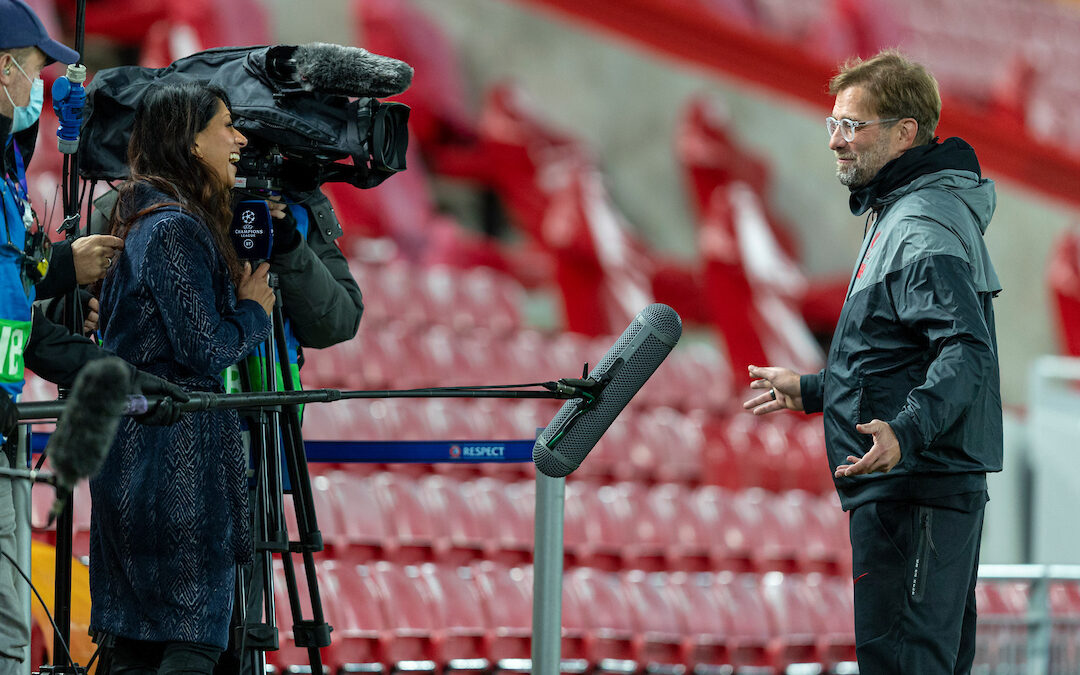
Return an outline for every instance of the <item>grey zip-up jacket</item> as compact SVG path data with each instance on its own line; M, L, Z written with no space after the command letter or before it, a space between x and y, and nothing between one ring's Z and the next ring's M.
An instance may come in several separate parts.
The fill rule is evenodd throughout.
M803 404L807 413L823 411L830 472L851 456L861 457L872 447L872 437L858 432L854 425L878 419L889 423L898 440L903 458L891 472L840 478L834 481L845 511L875 500L933 501L950 496L986 490L985 473L1002 469L1002 427L998 361L992 299L1001 289L982 237L997 204L992 180L981 179L973 150L960 139L951 139L911 150L881 169L870 190L852 196L852 211L859 215L871 207L877 216L866 234L823 371L801 377Z

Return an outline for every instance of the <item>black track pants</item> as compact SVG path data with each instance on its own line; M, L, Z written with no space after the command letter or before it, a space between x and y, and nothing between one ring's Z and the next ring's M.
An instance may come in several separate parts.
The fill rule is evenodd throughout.
M965 675L970 672L975 650L975 588L984 509L971 512L893 502L871 502L853 510L850 519L850 536L852 545L857 655L861 672L870 675Z

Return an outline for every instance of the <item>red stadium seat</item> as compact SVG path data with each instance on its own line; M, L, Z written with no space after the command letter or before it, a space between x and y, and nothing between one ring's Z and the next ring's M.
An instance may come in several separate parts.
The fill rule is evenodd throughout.
M799 548L795 551L798 570L805 573L815 572L830 574L840 574L845 567L842 560L847 556L832 545L837 538L829 529L835 521L831 518L825 520L820 516L818 506L820 499L816 496L800 490L789 490L779 495L775 504L778 515L786 521L788 530L797 529Z
M471 384L460 379L468 369L468 365L460 349L459 336L450 326L436 324L428 326L417 332L416 343L422 359L417 368L429 379L431 386L461 384Z
M851 665L856 662L854 623L854 600L853 585L848 578L836 576L808 575L802 590L806 593L809 608L818 615L818 652L831 672L841 671L853 672Z
M1056 324L1061 352L1067 355L1080 356L1080 229L1075 227L1062 233L1053 248L1047 271L1047 282L1051 292L1056 312Z
M483 558L488 548L488 542L494 531L494 527L476 505L467 499L462 483L456 479L442 475L432 475L418 480L416 495L431 518L437 537L435 541L436 556L445 564L462 565Z
M533 504L532 481L511 484L492 478L482 478L461 483L462 496L476 511L478 520L490 528L487 543L486 558L510 566L527 564L532 560L533 540Z
M587 658L600 673L615 670L625 672L635 670L635 664L633 660L635 629L633 608L623 590L618 575L591 568L582 567L568 571L564 577L564 589L578 606L588 608L590 619L585 641Z
M619 575L622 591L626 596L633 611L636 627L634 642L635 660L649 672L682 672L687 656L683 639L686 632L686 622L680 612L682 608L675 603L670 595L663 591L663 586L670 582L665 574L647 574L640 570L632 570Z
M660 484L649 490L645 505L649 508L656 526L665 534L666 557L668 570L707 571L715 568L711 553L713 539L717 534L700 520L692 505L692 491L681 484Z
M826 494L834 491L832 468L828 466L824 435L824 427L820 419L815 416L796 421L786 429L788 451L801 453L803 458L795 486L815 494Z
M361 672L364 667L381 667L385 660L383 636L386 624L380 604L380 596L373 580L366 567L360 567L334 560L327 560L320 563L319 575L321 595L331 600L324 609L328 621L333 627L328 662L346 668L346 672Z
M524 301L524 288L513 278L484 267L477 267L465 271L460 281L460 297L469 309L476 324L487 328L497 335L506 335L521 327L521 312Z
M487 651L490 661L502 671L529 672L531 655L532 610L532 572L528 567L510 567L489 561L474 566L477 584L487 620L488 632L486 639Z
M1080 620L1080 585L1077 581L1063 582L1050 583L1048 590L1052 619L1052 648L1050 669L1054 671L1066 672L1080 667L1080 634L1077 630L1077 625Z
M566 483L566 496L564 518L565 549L569 565L591 567L608 571L617 571L623 567L623 545L627 539L627 529L630 525L628 509L621 501L617 490L613 487L578 481Z
M392 557L396 543L383 512L383 502L378 499L371 478L340 470L327 476L329 483L327 495L336 502L341 530L336 536L344 540L344 549L336 547L329 552L353 564Z
M732 662L727 640L730 630L728 608L717 604L719 596L709 590L715 575L708 573L676 573L671 575L664 589L685 621L684 633L688 640L687 667L694 672L723 672Z
M656 512L649 498L651 490L643 484L631 482L624 482L601 488L600 501L609 513L613 531L622 535L612 543L621 542L622 568L650 571L663 571L669 567L674 524L664 518L664 514Z
M479 671L486 672L490 665L485 643L487 624L479 588L476 584L472 568L438 564L425 564L420 567L421 576L429 588L437 628L436 635L437 661L450 672Z
M583 605L579 596L571 591L566 580L567 573L564 569L562 588L561 613L561 652L563 672L570 673L587 672L589 667L587 647L587 637L593 625L592 618L592 606Z
M798 567L799 545L798 532L786 527L786 522L777 515L774 494L759 488L749 488L734 494L730 503L731 510L741 520L749 542L754 569L761 572L773 570L785 572L795 572Z
M644 467L632 461L635 445L640 437L640 420L631 408L624 411L616 417L580 466L571 475L573 480L582 479L605 483L615 480L648 480L650 467ZM652 460L646 456L644 464L648 465Z
M435 642L440 626L431 596L431 590L417 566L411 565L402 566L386 561L380 561L368 567L377 587L386 622L386 632L390 635L385 645L385 660L393 669L415 672L437 672Z
M732 507L732 493L716 486L704 486L693 491L691 495L690 505L702 527L713 533L710 556L714 562L714 569L724 569L739 572L748 572L753 568L753 550L751 546L752 533L748 530L748 525L743 522L740 512Z
M778 470L777 465L763 458L763 444L761 438L761 429L769 422L749 415L735 415L724 420L718 429L723 435L723 441L730 454L735 473L738 477L736 487L764 486L769 481L768 474Z
M755 575L735 575L728 572L723 572L711 578L712 583L703 590L715 595L715 606L727 608L730 631L727 643L732 663L738 673L740 668L755 667L757 672L772 672L773 660L771 654L775 629L771 624L768 610L759 591L759 577Z
M745 484L740 465L740 457L732 448L728 435L729 416L692 410L691 414L701 420L705 441L702 482L733 490L741 489Z
M809 505L817 519L822 525L822 530L827 538L827 545L831 552L828 557L835 561L836 566L835 573L839 576L850 576L852 563L849 530L849 514L841 509L839 498L835 490L820 497Z
M822 663L818 650L818 635L823 628L818 619L820 615L811 608L805 588L805 579L798 575L786 575L776 572L771 572L762 576L759 589L771 617L771 623L776 629L776 640L773 646L773 659L777 667L783 671L793 664L805 664Z
M345 556L349 545L345 527L342 521L343 514L339 507L339 500L332 494L333 486L330 475L311 475L310 480L311 493L317 524L323 540L325 556L330 558ZM290 521L294 520L294 515L290 515ZM292 514L291 507L287 512Z
M667 407L654 408L645 422L646 437L652 445L652 449L656 458L654 472L656 479L662 482L680 482L690 484L700 483L704 469L704 457L705 439L702 424L698 419Z
M387 557L397 563L412 564L434 561L436 541L441 535L419 497L414 480L392 472L382 472L372 476L369 483L379 504L393 542Z

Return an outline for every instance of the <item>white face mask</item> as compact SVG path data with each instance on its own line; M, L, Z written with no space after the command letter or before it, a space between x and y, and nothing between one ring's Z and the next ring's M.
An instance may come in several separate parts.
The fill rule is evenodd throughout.
M30 100L26 106L16 106L5 85L4 90L13 108L11 134L30 128L39 118L43 107L44 99L44 81L39 77L31 80L16 60L14 64L31 84Z

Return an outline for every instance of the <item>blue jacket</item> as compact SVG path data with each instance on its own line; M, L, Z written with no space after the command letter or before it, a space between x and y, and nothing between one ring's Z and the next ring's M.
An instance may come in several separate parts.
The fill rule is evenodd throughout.
M195 642L225 648L234 590L234 564L251 558L247 521L246 468L237 413L229 409L186 414L172 427L145 427L125 419L100 473L91 482L93 505L91 525L91 630L138 640ZM135 366L194 390L222 392L221 371L247 355L268 336L271 322L258 302L237 299L228 272L206 225L189 213L172 207L153 211L136 222L126 239L125 248L103 284L101 322L104 345ZM142 185L136 209L176 200Z

